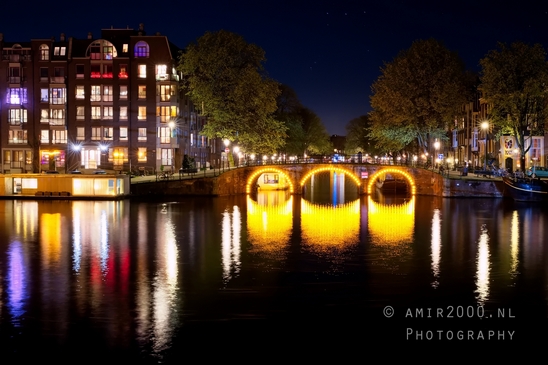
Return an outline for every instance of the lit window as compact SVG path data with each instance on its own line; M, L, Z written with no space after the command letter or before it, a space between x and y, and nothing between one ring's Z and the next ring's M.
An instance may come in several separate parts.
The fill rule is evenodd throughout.
M159 85L160 93L159 91L160 97L160 101L170 101L170 99L172 95L175 95L175 87L171 85Z
M63 109L51 109L50 112L50 125L65 125L65 110Z
M8 88L7 93L7 104L18 105L20 105L24 103L27 103L27 89L25 88Z
M120 99L122 100L126 100L128 95L128 90L127 85L120 85Z
M53 138L52 143L56 143L61 144L67 143L67 131L65 130L54 130L56 131L52 131L52 136Z
M127 141L128 139L128 128L126 127L121 127L119 128L120 138L119 136L120 141Z
M107 127L103 128L103 139L106 140L112 140L113 138L113 128L111 127Z
M165 65L156 65L156 74L157 78L163 80L167 79L167 66Z
M8 123L11 125L20 125L27 122L27 111L26 109L22 109L16 108L18 109L9 109L8 119Z
M138 120L146 120L146 107L144 106L139 106L138 109Z
M79 120L84 120L85 118L85 107L83 106L77 106L76 109L76 119Z
M119 119L122 120L126 120L128 119L127 110L127 106L121 106L120 109Z
M118 77L121 79L126 79L128 78L127 65L125 64L121 64L120 67L120 71Z
M146 66L145 64L141 64L139 65L138 66L138 77L141 78L146 78Z
M40 142L43 144L49 144L49 130L41 130L41 137Z
M134 47L134 56L137 57L149 57L149 47L147 43L143 41L140 41L136 43Z
M77 132L76 139L79 140L85 140L85 128L83 127L77 127Z
M101 140L101 127L92 127L91 130L91 140Z
M60 47L54 47L54 56L59 56L60 54Z
M167 127L160 127L159 129L159 133L160 143L166 144L170 143L171 133L171 128Z
M138 150L138 161L141 162L146 162L147 160L147 149L144 147L139 147Z
M92 85L91 88L91 94L90 101L101 101L101 86L99 85Z
M159 117L160 122L165 123L167 123L170 119L170 106L158 106L157 109L157 117Z
M124 43L123 46L123 53L127 53L128 51L128 44Z
M105 78L113 78L113 66L110 64L105 64L107 65L103 65L103 70L102 77Z
M147 128L138 128L138 141L143 141L143 142L147 140Z
M146 86L142 85L139 85L138 88L138 98L141 99L146 99Z
M113 107L111 106L106 106L104 107L103 108L103 114L102 119L113 119Z
M95 120L100 119L101 119L101 107L97 106L92 106L91 109L91 119Z
M66 54L66 47L61 47L60 51L60 55L63 56L67 55Z
M49 90L44 88L40 90L41 95L40 100L42 102L46 102L46 104L49 100Z
M49 48L47 45L43 44L40 47L40 60L45 61L49 60Z
M103 101L107 101L109 102L113 101L113 86L111 85L104 85L103 88Z
M113 48L115 48L111 45L104 45L103 48L103 59L108 60L112 60L113 58Z
M85 99L84 85L77 85L76 88L76 99Z
M41 123L49 123L49 109L41 109L40 120Z
M8 143L13 144L22 144L27 143L27 130L10 130L9 132Z
M128 162L128 150L127 148L123 148L117 147L119 148L110 148L109 151L109 162L113 162L113 165L119 165L117 166L123 165L124 162Z
M101 78L101 65L91 65L91 69L90 76L92 78Z
M66 95L65 97L66 89L64 88L51 88L50 91L50 104L60 105L61 104L65 104L66 100Z

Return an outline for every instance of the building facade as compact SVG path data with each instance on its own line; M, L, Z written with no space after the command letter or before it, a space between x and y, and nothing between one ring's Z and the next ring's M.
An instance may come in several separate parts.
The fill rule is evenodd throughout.
M147 35L142 24L138 29L102 29L100 38L94 38L90 32L86 38L67 38L62 33L59 39L33 39L28 42L6 42L0 34L0 47L2 54L0 70L6 77L0 79L0 146L2 153L2 173L19 173L55 170L61 172L102 170L141 173L154 173L161 170L174 171L180 169L185 154L195 162L197 167L206 167L220 159L220 141L208 139L198 134L207 121L198 111L181 89L181 76L176 68L180 49L171 43L167 37L159 34Z

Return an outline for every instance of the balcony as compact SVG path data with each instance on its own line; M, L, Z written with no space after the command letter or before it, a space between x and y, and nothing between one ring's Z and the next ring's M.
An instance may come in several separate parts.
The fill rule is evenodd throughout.
M179 81L179 77L178 75L162 74L160 75L156 75L156 81Z

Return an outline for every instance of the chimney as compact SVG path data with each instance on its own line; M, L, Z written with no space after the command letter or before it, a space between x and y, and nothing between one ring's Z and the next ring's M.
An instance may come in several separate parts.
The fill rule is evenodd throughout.
M88 39L92 39L92 33L90 32L88 32L88 36L87 37Z
M144 25L145 24L141 23L139 25L138 35L141 36L145 35L144 30Z
M60 41L63 42L65 41L65 34L63 33L61 33L60 37Z

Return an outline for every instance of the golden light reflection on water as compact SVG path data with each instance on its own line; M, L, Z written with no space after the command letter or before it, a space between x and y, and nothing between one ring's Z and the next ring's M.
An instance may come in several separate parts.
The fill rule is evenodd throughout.
M368 223L369 233L372 237L372 241L377 245L398 245L406 243L412 243L413 239L415 216L415 196L412 197L400 204L382 204L375 202L370 195L368 198Z
M431 265L434 278L434 282L432 283L432 287L437 288L439 284L440 269L441 247L441 215L439 209L435 209L432 221L431 249Z
M303 244L315 251L328 251L334 248L344 248L350 245L357 244L359 240L360 222L360 199L354 201L334 206L314 204L302 199L301 202L301 220L302 240Z
M285 191L272 191L270 192L258 192L257 203L248 194L247 199L247 229L249 242L253 245L253 249L273 254L278 253L284 249L288 243L292 232L293 212L293 196L288 197Z
M61 248L61 215L58 213L53 214L47 213L42 213L40 219L40 236L42 253L42 261L45 268L49 268L50 265L55 266L59 264Z
M510 235L511 243L510 241L511 255L511 265L510 274L515 277L518 273L519 253L519 216L517 211L513 211L511 223L511 230Z
M477 266L476 273L476 286L477 300L480 305L482 305L488 300L489 294L490 258L489 245L489 237L488 232L485 226L482 226L482 228L478 243L478 249L476 261Z
M38 212L38 202L25 202L14 202L13 206L14 226L15 233L20 236L25 240L30 240L34 239L35 233L37 232Z

